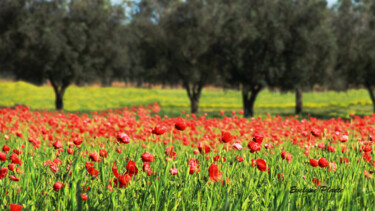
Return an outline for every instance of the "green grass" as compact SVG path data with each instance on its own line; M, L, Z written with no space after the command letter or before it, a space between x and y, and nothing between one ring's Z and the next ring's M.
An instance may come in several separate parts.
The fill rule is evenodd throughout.
M98 87L83 87L69 86L64 97L64 108L68 111L79 111L83 112L109 109L135 105L147 105L156 102L160 104L162 108L161 114L165 114L171 116L178 116L182 110L189 112L190 106L186 91L182 89L148 89L113 87L106 88ZM360 90L350 90L347 92L308 92L303 95L304 116L311 115L324 118L328 118L337 116L348 117L349 113L354 113L360 115L367 115L372 113L372 103L366 90L362 89ZM52 88L47 86L38 87L22 82L0 82L0 106L13 106L19 104L28 106L32 109L43 109L54 110L54 94ZM222 110L227 111L237 111L242 109L241 95L239 91L231 90L225 91L218 89L204 89L202 95L200 102L200 113L207 112L211 117L220 116L218 111ZM295 99L294 93L282 93L263 90L258 97L255 106L255 114L265 116L268 112L272 115L278 114L286 116L294 113Z

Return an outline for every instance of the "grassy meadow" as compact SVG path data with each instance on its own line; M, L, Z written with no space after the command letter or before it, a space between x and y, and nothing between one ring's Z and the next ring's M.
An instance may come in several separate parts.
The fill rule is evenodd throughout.
M112 87L85 87L69 86L64 97L64 110L74 112L78 111L81 112L104 110L139 105L146 105L157 102L161 107L161 114L166 114L172 116L176 116L180 114L182 110L189 111L190 102L184 89L166 89L156 88L152 89L138 88ZM310 114L322 118L328 118L337 116L346 117L351 113L362 115L367 115L372 113L372 104L367 91L363 89L359 90L350 90L346 92L336 92L332 91L324 92L310 92L304 93L303 97L304 115ZM39 87L23 82L0 82L0 106L26 105L33 109L41 109L54 110L54 93L52 87L48 86L43 86ZM209 89L204 89L202 95L200 102L200 113L206 112L211 116L219 116L219 110L230 111L237 111L242 109L241 93L235 90ZM294 93L286 93L274 92L267 90L263 90L259 95L256 101L255 108L256 115L265 116L268 112L272 115L278 114L283 115L289 115L294 113L295 99Z

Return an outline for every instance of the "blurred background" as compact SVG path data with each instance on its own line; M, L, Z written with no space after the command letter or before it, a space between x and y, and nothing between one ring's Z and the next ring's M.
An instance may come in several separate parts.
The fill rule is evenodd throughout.
M156 103L161 107L160 113L173 116L181 115L182 110L193 113L207 113L211 116L220 115L218 111L229 111L238 112L246 117L256 115L286 115L316 116L322 118L347 117L351 114L369 115L375 111L375 97L373 92L375 81L375 1L368 0L165 0L0 0L0 106L7 107L25 105L35 109L53 109L83 112L137 105L145 106Z

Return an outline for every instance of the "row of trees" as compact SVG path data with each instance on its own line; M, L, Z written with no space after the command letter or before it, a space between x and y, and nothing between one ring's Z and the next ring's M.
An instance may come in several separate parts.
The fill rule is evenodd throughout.
M338 90L343 90L355 86L365 86L368 90L375 107L373 88L375 84L375 39L373 35L375 31L375 4L368 0L341 0L332 8L328 8L326 0L144 0L115 5L107 0L0 0L0 71L5 75L42 85L48 79L52 85L56 95L56 109L62 109L64 91L72 82L80 85L99 81L105 86L109 85L115 80L122 80L164 84L181 84L186 90L191 103L191 112L197 112L202 89L208 85L241 89L245 116L252 116L255 100L260 91L268 87L296 93L296 113L302 112L302 91L311 89L315 84Z

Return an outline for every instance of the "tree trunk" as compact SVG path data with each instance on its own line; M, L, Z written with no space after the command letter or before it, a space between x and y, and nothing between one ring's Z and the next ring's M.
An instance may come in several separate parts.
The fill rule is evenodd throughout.
M201 92L203 87L203 83L198 83L191 85L186 81L185 82L184 80L183 85L187 92L188 96L190 100L191 106L191 113L196 113L198 112L200 96L201 96Z
M144 81L141 77L141 79L138 79L136 87L138 88L142 88L143 86Z
M254 86L250 89L249 89L245 86L243 86L242 91L242 95L244 111L244 117L252 117L254 114L254 106L256 98L258 94L261 90L261 87L259 86Z
M52 79L50 79L50 81L54 90L55 96L55 106L56 110L62 110L63 108L63 99L65 91L68 86L68 84L64 84L64 83L59 87L56 82Z
M191 113L196 113L198 112L199 104L199 99L190 99L191 105Z
M56 93L55 91L55 108L58 110L62 110L63 108L63 95L60 93Z
M366 85L366 87L369 93L370 97L372 101L373 107L373 113L375 113L375 96L372 88L371 85Z
M296 88L296 102L295 113L298 114L302 113L303 108L302 99L302 89L300 88Z

